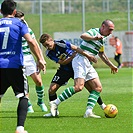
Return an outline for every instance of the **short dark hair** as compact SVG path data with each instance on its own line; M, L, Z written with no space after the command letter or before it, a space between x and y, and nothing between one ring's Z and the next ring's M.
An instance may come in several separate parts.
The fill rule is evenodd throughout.
M43 44L44 43L50 38L52 38L51 35L50 35L46 33L45 33L43 34L42 34L39 40L39 42Z
M16 9L17 3L12 0L4 0L1 5L1 13L4 15L12 15L13 11Z
M24 16L24 13L21 11L17 11L15 15L15 17L20 18Z

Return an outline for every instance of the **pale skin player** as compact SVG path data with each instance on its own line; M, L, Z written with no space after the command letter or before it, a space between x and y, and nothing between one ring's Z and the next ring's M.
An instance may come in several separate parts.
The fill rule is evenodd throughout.
M42 80L41 75L38 71L37 73L36 64L34 58L32 55L32 54L29 48L28 44L24 38L22 38L22 45L24 57L24 63L26 76L30 76L34 82L36 86L35 87L36 92L38 97L37 105L41 108L42 111L47 111L47 108L44 102L43 103L44 93L44 86ZM37 41L35 37L35 35L32 30L28 27L29 33L30 33L32 37L36 42L39 49L42 57L44 61L44 58L41 50ZM17 12L15 16L15 17L19 18L24 21L27 25L28 26L28 25L24 19L24 13L21 11L17 11ZM34 111L31 103L29 99L28 101L28 111L29 113L33 113ZM28 95L28 99L29 97L29 93L26 95ZM46 62L45 63L46 65Z
M62 94L60 94L56 100L55 99L51 105L51 112L53 116L56 116L57 114L57 109L59 104L75 94L75 93L79 92L84 88L85 84L90 88L90 94L88 98L87 106L86 111L84 115L85 118L89 117L98 118L102 118L99 116L95 115L92 111L99 97L102 90L102 86L100 80L96 71L91 64L91 62L85 58L85 57L78 54L77 54L75 58L73 59L72 64L74 72L74 86L72 87L70 87L63 91ZM111 34L114 29L114 23L110 20L107 20L103 21L100 28L93 28L82 34L81 37L83 40L83 41L80 46L80 48L89 54L95 56L95 55L99 55L99 56L105 64L106 63L110 68L112 73L114 74L118 72L118 70L116 66L111 62L105 54L104 52L104 48L103 43L104 45L104 40L106 37L107 36Z
M55 75L54 75L49 88L49 100L51 104L57 97L56 91L63 85L66 85L68 81L70 78L74 79L74 74L72 66L72 59L75 57L76 53L68 47L67 48L67 43L71 43L70 42L62 40L53 40L51 36L50 35L45 33L46 34L42 34L39 40L42 45L47 49L46 52L46 56L53 61L59 64L60 64L60 66ZM98 103L103 110L106 106L102 101L101 97L99 97L98 102ZM50 113L46 114L45 113L44 117L50 117L53 115ZM85 86L87 88L89 88L89 85L88 87L86 83ZM59 115L59 112L58 113Z

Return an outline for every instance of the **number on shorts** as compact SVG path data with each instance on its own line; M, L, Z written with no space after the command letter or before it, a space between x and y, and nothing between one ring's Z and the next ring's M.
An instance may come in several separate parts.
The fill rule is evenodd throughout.
M58 81L60 77L58 76L54 76L53 81Z

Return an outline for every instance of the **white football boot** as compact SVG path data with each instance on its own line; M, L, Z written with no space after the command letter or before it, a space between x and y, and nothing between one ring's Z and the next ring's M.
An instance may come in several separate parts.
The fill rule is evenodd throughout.
M101 118L101 116L96 115L92 112L93 113L86 113L84 114L84 118Z
M50 104L50 111L53 117L57 116L57 112L58 106L54 101L51 101Z

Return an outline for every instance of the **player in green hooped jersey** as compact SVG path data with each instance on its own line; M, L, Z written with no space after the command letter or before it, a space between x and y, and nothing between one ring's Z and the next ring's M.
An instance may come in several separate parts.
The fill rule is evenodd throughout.
M93 113L93 109L99 97L102 90L102 85L100 81L99 77L96 71L93 67L90 61L84 56L80 54L78 54L73 58L72 62L72 66L74 71L74 86L66 88L58 97L57 99L52 102L51 103L51 112L52 116L56 116L58 112L57 113L58 106L60 103L71 97L78 92L80 92L84 87L86 82L86 87L90 89L90 94L88 97L87 105L86 110L84 116L84 118L92 117L93 118L101 118L100 116L96 115ZM107 64L111 69L111 73L115 74L116 72L117 74L118 70L116 66L108 59L104 52L104 39L111 34L114 29L114 23L110 20L106 20L104 21L103 21L100 28L93 28L82 34L81 37L83 40L80 46L80 48L90 55L96 56L97 54L101 58L103 62Z
M29 46L27 42L23 37L22 40L22 48L24 56L24 60L25 72L27 76L31 76L31 77L35 83L36 86L35 87L38 99L37 103L38 107L39 105L42 111L47 111L47 108L44 102L43 103L44 93L44 86L41 78L41 74L36 72L38 71L37 70L35 61L31 53ZM17 11L16 15L14 16L19 18L23 20L24 20L25 24L26 23L24 19L24 13L20 11ZM28 111L29 113L33 113L34 111L31 103L29 99L28 102ZM28 27L29 32L33 39L35 39L35 35L31 29L29 28ZM40 52L42 53L41 49Z

